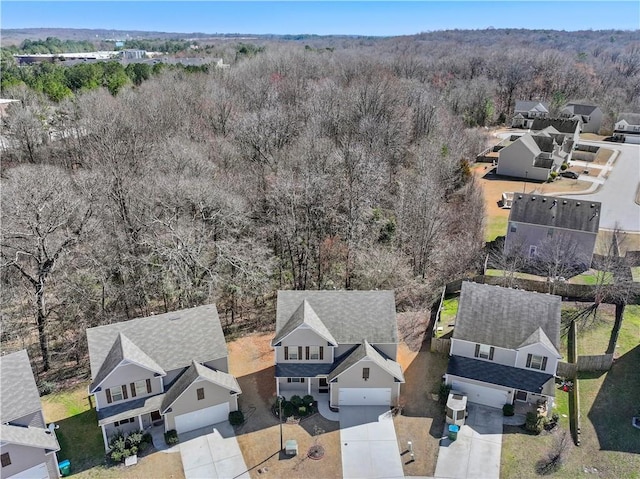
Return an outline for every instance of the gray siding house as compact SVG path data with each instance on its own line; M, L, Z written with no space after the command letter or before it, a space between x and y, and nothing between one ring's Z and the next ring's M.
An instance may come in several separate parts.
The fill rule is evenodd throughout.
M396 362L398 338L394 295L393 291L279 291L277 302L276 333L271 345L275 348L276 378L276 393L285 396L310 394L336 408L349 405L382 405L391 406L397 403L404 378L401 366Z
M534 119L539 118L546 118L549 114L549 105L546 103L535 101L529 101L517 100L514 111L514 115L512 119L512 128L524 128L529 129L532 127Z
M627 143L640 144L640 113L621 113L618 117L614 130L614 137L619 140Z
M237 398L241 391L236 379L228 373L227 347L215 304L198 307L87 329L92 381L88 392L94 396L99 424L102 430L105 449L109 449L109 440L118 430L123 433L162 425L165 431L175 429L179 434L227 420L229 412L238 410Z
M602 125L603 113L599 107L595 105L576 103L567 103L560 111L559 116L563 118L574 119L578 120L582 123L581 131L585 133L598 133Z
M48 428L44 419L40 398L26 350L17 352L0 357L0 455L1 462L0 477L9 479L16 478L40 479L59 478L59 472L56 452L60 450L54 428Z
M519 251L521 255L534 259L544 253L544 249L555 243L561 243L565 247L567 260L572 262L577 270L584 270L590 268L599 227L601 203L597 202L529 194L515 194L512 202L504 248L507 254Z
M517 402L536 404L542 403L551 409L555 395L555 376L559 358L561 297L470 282L463 282L451 345L449 362L445 382L455 390L466 394L469 401L497 408Z

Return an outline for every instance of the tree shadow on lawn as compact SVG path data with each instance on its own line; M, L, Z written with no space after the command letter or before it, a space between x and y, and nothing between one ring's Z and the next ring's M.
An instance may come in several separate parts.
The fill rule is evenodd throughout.
M588 413L588 417L595 429L601 450L605 450L634 453L640 453L640 435L631 423L633 416L639 415L640 381L639 367L640 363L640 345L633 349L616 360L608 372Z
M56 422L59 427L56 431L57 438L61 449L57 455L59 461L67 459L71 462L71 469L74 474L94 467L98 465L106 465L106 458L101 430L98 425L98 421L95 409L92 409Z

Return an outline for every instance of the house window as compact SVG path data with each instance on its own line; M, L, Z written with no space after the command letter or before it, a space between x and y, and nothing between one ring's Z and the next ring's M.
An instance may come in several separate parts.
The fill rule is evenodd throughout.
M107 401L108 403L120 401L128 398L127 394L126 385L122 385L107 389L106 390Z
M322 346L309 346L308 348L308 352L307 359L310 360L322 360L323 356L322 352L323 348Z
M546 370L547 357L542 356L538 355L528 354L527 359L526 367L528 368L535 369L543 371Z
M5 467L11 465L11 461L9 453L4 453L0 455L1 465L3 467Z
M147 380L141 380L131 384L133 385L132 389L132 396L144 395L145 394L149 392L147 386Z
M494 352L494 347L488 345L482 344L476 344L474 356L478 358L493 360Z
M302 359L302 347L293 346L287 347L289 346L285 346L285 360L298 360Z
M365 381L369 379L370 375L370 368L367 367L362 369L362 377Z
M529 256L530 258L534 258L536 256L537 252L537 246L533 245L532 244L529 248Z
M553 235L553 229L549 228L551 229L548 229L547 235L548 237L552 237Z
M289 378L288 377L287 382L292 383L303 383L305 382L305 378Z
M510 228L510 232L515 233L517 230L517 225L513 223L511 223Z
M205 399L204 388L198 388L197 391L197 400L201 400Z
M129 419L124 419L119 421L115 421L114 424L115 427L117 427L124 424L133 423L135 420L135 418L127 418Z

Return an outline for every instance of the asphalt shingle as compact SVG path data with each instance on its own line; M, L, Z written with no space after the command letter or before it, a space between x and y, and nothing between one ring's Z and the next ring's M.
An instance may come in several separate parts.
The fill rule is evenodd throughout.
M509 221L532 224L578 231L597 233L599 228L601 206L600 202L558 197L551 197L533 194L516 193L514 196L509 216Z
M25 349L17 352L5 355L0 357L0 422L7 423L37 411L41 410L40 398L27 352Z

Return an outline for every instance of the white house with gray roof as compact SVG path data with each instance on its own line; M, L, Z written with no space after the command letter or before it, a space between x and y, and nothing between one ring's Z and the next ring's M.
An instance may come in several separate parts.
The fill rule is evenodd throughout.
M512 128L524 128L529 129L532 127L534 119L539 118L546 118L549 114L549 104L544 102L536 101L529 101L517 100L514 111L514 115L512 121Z
M602 125L603 113L599 107L595 105L574 102L566 104L560 111L559 114L560 117L578 120L581 122L581 131L585 133L598 133Z
M560 355L560 318L561 297L470 282L463 282L451 345L446 381L453 389L467 394L468 401L498 408L517 401L536 404L540 401L547 402L547 408L552 407L555 394L555 376Z
M396 361L398 339L394 291L279 291L277 301L276 333L272 342L275 352L277 394L288 398L293 395L312 395L320 400L328 400L331 407L354 405L381 405L390 406L397 403L404 377L400 364Z
M92 381L88 392L94 396L99 424L102 430L104 443L107 450L110 437L118 431L124 432L147 429L155 425L163 425L165 431L173 430L182 433L227 420L229 412L238 410L237 398L241 391L236 379L228 373L228 351L215 304L198 307L87 329Z
M615 124L614 132L613 136L619 140L627 143L640 144L640 113L620 113L617 121Z
M43 414L39 394L26 350L22 350L17 352L0 357L0 458L1 464L0 477L9 479L14 478L38 479L59 478L59 472L56 452L60 450L54 428L47 428Z

